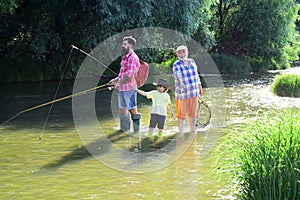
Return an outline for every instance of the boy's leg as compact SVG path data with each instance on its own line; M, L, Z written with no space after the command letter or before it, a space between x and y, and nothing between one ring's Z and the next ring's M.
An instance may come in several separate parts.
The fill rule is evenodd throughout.
M152 113L151 113L150 120L149 128L148 137L152 137L153 135L153 131L157 124L157 115Z
M166 116L158 115L158 126L157 124L158 130L158 137L160 138L164 137L163 136L162 130L164 129L164 125L166 120Z
M164 129L158 129L158 134L156 135L160 138L164 137L163 136L163 134L162 130Z
M149 126L148 137L153 137L153 132L154 128L150 128Z

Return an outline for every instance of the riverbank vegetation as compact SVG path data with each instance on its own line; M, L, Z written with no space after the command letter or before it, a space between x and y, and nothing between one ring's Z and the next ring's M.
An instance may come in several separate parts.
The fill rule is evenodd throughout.
M294 74L283 74L281 75L277 75L271 87L272 92L279 96L286 97L300 97L300 75Z
M216 60L217 65L222 73L236 73L252 71L264 71L268 69L284 69L290 67L290 63L299 59L300 46L299 31L300 24L297 20L299 9L299 1L289 0L283 0L275 1L271 0L261 1L234 0L226 1L222 0L160 1L148 0L134 1L112 0L92 1L85 0L69 1L48 0L40 1L25 1L19 0L11 1L5 0L0 2L0 50L1 54L0 63L1 71L9 71L0 80L40 80L59 79L65 65L72 43L88 52L101 42L116 34L126 30L142 27L160 27L175 30L186 34L201 44ZM76 54L71 56L68 77L74 77L85 56ZM155 54L144 51L140 56L147 62L160 63L167 61L162 59L160 52ZM24 63L24 68L28 69L29 73L15 75L20 72L11 63L24 58L30 58L31 63ZM39 74L43 71L42 75L31 77L30 73ZM3 58L11 60L12 62L2 61ZM29 67L37 63L40 67ZM167 54L176 54L171 50Z
M220 163L223 171L235 180L233 185L238 192L240 199L274 199L272 200L286 199L295 200L300 198L300 119L300 109L288 109L281 111L276 111L251 122L228 135L225 141L221 146L222 152L222 159Z

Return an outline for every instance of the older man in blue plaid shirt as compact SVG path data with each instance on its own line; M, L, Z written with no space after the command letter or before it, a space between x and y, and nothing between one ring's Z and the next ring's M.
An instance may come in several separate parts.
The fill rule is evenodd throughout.
M202 93L202 89L200 80L197 69L197 66L194 60L188 58L188 48L184 45L177 47L176 52L178 59L173 65L173 71L175 78L175 86L176 106L177 110L178 124L179 132L182 133L184 128L184 121L187 115L189 118L190 128L191 132L195 132L196 113L198 98Z

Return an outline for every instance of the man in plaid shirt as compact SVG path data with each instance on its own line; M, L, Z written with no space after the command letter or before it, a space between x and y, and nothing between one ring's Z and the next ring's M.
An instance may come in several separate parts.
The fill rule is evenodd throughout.
M139 68L140 64L139 59L133 49L136 43L136 41L132 36L128 36L123 38L122 49L122 58L120 71L119 76L109 81L109 83L114 85L117 90L118 88L118 103L120 114L120 127L122 131L130 130L130 114L133 121L134 129L135 132L139 131L140 120L141 116L137 111L137 94L135 90L137 88L137 84L135 78ZM130 113L129 115L128 110Z
M178 120L178 124L179 132L182 133L184 126L184 120L188 114L189 120L191 133L195 131L196 117L196 113L198 98L202 93L202 89L200 80L197 69L197 65L193 59L188 59L188 50L186 46L180 45L176 50L176 54L178 59L173 65L173 71L175 78L175 86L176 106L178 114L177 113Z

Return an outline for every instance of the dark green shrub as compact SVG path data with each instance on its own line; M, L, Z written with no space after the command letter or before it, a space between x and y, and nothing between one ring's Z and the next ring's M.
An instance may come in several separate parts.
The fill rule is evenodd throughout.
M62 71L60 72L47 64L41 62L35 61L29 57L25 57L21 59L9 59L2 57L0 59L0 81L34 81L55 80L59 80L62 73ZM70 77L69 76L66 72L65 77L66 78Z
M288 97L300 97L300 75L292 74L283 74L275 77L275 79L271 87L272 92L279 96Z

